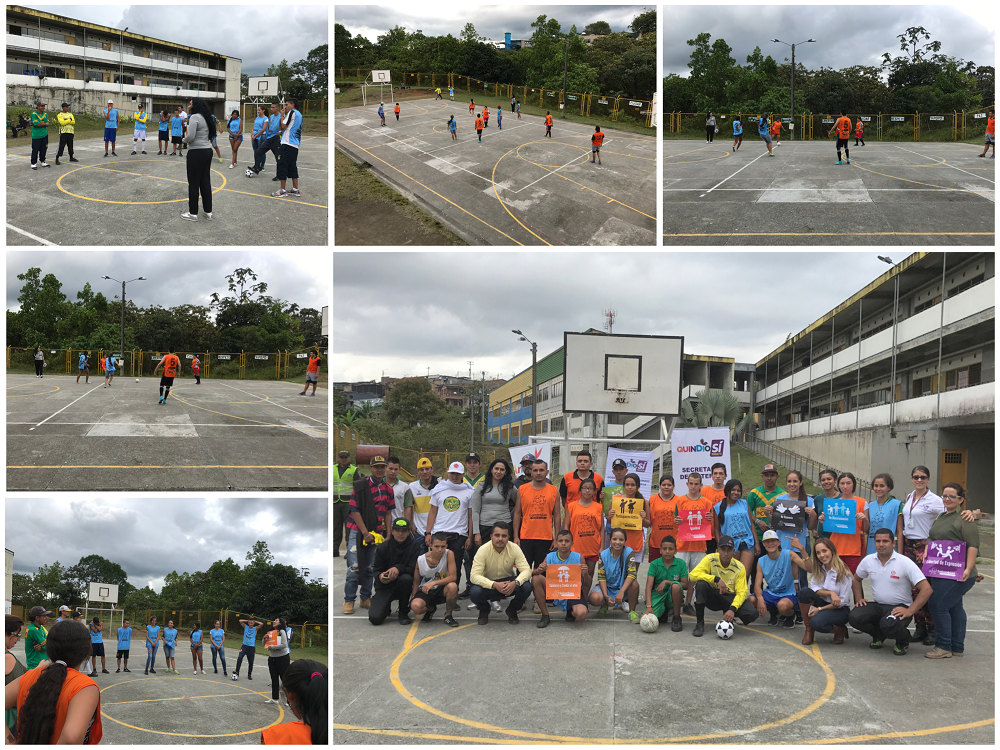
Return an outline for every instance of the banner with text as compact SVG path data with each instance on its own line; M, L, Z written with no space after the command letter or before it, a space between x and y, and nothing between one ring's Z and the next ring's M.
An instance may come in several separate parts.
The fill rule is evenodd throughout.
M525 456L531 456L545 461L551 470L551 442L539 442L525 445L511 446L509 450L515 478L522 476L521 461Z
M675 428L671 434L672 470L678 494L684 493L688 475L692 472L700 472L704 486L711 483L711 466L716 463L724 463L728 477L732 477L730 453L730 432L728 427L716 427L714 428Z
M653 493L652 486L654 452L648 451L624 450L609 446L608 450L606 467L604 476L605 482L608 486L614 485L615 481L611 468L612 463L619 458L625 461L628 472L637 474L641 480L639 489L645 499L649 499Z

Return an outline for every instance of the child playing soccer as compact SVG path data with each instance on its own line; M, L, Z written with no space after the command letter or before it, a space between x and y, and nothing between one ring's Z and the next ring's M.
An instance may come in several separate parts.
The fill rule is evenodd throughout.
M168 354L163 357L153 372L154 378L162 366L164 373L161 379L159 389L160 395L159 404L164 404L169 395L170 389L172 387L174 378L179 372L181 368L180 360L174 353L174 347L170 345Z
M321 359L316 349L311 349L309 353L305 385L304 390L298 395L306 395L310 382L313 387L312 396L316 396L316 390L320 363Z
M783 125L780 120L773 121L771 128L772 135L775 141L775 146L780 146L780 140L781 130L783 129Z
M482 132L484 125L483 120L481 116L477 116L475 122L475 126L477 131L479 142L481 143Z
M451 115L448 124L448 128L451 134L452 140L457 141L457 124L455 120L453 115Z
M985 155L991 146L993 149L993 153L989 158L995 158L995 123L994 112L990 111L988 115L986 132L985 133L985 142L984 151L977 157L985 158Z
M758 132L761 138L765 141L769 156L773 156L772 141L769 131L769 121L765 115L761 115L758 120Z
M828 137L836 131L837 137L836 147L838 160L835 164L840 166L844 163L841 159L841 149L844 150L847 160L847 164L850 164L849 151L849 140L851 128L851 120L846 115L845 111L841 109L841 118L840 116L828 133Z
M488 126L489 114L489 110L488 106L484 106L483 113L482 113L484 124L484 128Z
M553 119L549 111L547 111L545 120L546 130L546 137L551 138L551 128L553 124Z
M104 360L105 370L105 380L104 387L109 387L116 371L114 355L110 355Z
M400 104L396 102L394 109L395 117L397 122L399 121L400 109Z
M858 141L860 140L862 146L866 145L863 138L863 125L862 120L859 115L857 121L855 128L855 146L858 146Z
M521 106L519 100L516 105L517 111L517 119L520 120L521 118Z
M742 143L743 137L743 133L742 124L738 115L733 121L734 135L734 143L732 149L734 153Z
M604 136L600 129L600 126L595 126L595 132L592 136L592 157L590 161L593 164L596 156L597 163L601 165L600 148L603 142Z

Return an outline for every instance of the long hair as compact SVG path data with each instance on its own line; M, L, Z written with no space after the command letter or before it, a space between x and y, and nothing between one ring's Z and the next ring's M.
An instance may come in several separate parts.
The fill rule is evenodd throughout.
M738 485L742 496L743 487L741 481L735 478L727 481L724 488L725 497L720 504L720 510L718 516L720 533L724 525L725 511L728 505L731 492L731 490Z
M485 495L486 491L493 486L493 479L492 470L498 464L502 464L506 471L505 475L500 481L499 488L504 498L506 498L513 487L513 474L511 465L504 458L496 458L490 464L479 487L479 491L481 499Z
M203 99L196 97L192 99L192 115L200 114L206 123L209 133L210 142L217 134L214 120L207 104Z
M313 745L324 745L328 743L328 715L327 692L328 673L326 665L310 659L292 661L281 679L286 692L293 694L301 711L303 720L311 729L311 741Z
M809 496L805 489L803 474L797 470L790 470L786 476L793 474L797 476L800 482L800 487L798 492L798 496L793 498L790 493L788 493L786 488L786 494L791 500L804 501L808 502Z
M8 636L13 635L21 631L24 625L23 620L19 617L7 614L5 617L5 635Z
M624 493L624 482L631 477L634 481L636 486L636 492L635 497L639 499L645 499L642 494L640 490L641 485L641 481L638 475L630 472L626 474L622 481L622 487Z
M48 633L46 644L47 655L52 662L40 675L31 687L23 704L17 714L17 736L19 744L42 745L50 744L55 725L57 703L70 669L77 669L91 654L91 640L87 628L80 623L65 620L55 624ZM61 664L56 661L66 662Z
M815 540L811 554L813 569L811 576L812 580L821 582L825 579L825 575L821 576L819 571L826 570L832 570L836 571L838 583L851 578L852 574L839 555L835 544L831 539L822 537ZM817 545L822 544L827 546L832 555L829 566L823 566L817 555Z

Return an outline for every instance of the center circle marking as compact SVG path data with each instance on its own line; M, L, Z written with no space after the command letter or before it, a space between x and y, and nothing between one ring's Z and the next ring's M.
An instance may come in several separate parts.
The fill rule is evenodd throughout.
M157 205L175 203L183 203L188 201L187 197L174 200L152 201L115 201L88 197L74 193L66 189L62 184L62 180L72 174L80 170L97 168L102 169L104 165L95 164L78 167L63 174L59 177L56 183L59 190L74 197L85 200L122 205ZM227 182L225 175L217 170L212 169L212 172L218 175L222 180L222 184L217 188L212 191L213 195L225 189ZM136 161L149 162L156 160L132 160L127 163L136 163Z

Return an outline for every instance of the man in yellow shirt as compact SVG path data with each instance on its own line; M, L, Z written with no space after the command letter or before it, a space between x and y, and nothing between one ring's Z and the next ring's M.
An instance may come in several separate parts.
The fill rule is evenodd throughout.
M74 150L75 118L73 114L69 111L70 105L64 102L61 106L62 111L56 115L59 126L60 140L55 162L58 167L60 163L59 159L62 155L65 146L69 154L70 162L78 162L74 156Z
M746 571L741 562L734 557L735 547L733 539L727 535L722 535L718 541L718 552L706 555L689 573L689 579L694 584L695 596L696 624L692 634L696 637L701 637L704 633L704 614L706 609L723 612L723 620L732 623L735 617L739 616L744 625L748 625L759 617L756 608L747 601L748 591Z
M518 612L532 591L531 569L521 549L510 541L510 523L498 522L493 525L490 544L482 544L473 560L470 577L471 585L470 598L479 611L478 625L487 625L491 602L513 596L512 601L505 610L510 624L518 624Z

